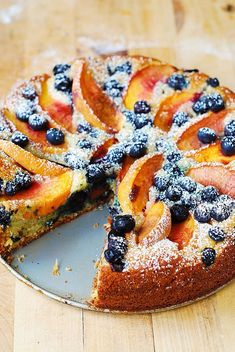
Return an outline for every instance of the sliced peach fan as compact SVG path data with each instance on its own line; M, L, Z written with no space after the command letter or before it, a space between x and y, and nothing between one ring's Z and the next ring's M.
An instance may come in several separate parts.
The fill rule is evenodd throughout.
M195 151L191 151L187 152L185 156L194 160L197 162L201 163L206 162L218 162L223 164L227 164L235 160L235 156L227 156L223 154L221 147L221 143L222 142L218 141L217 142L206 146L199 149Z
M102 90L95 81L90 70L89 71L88 65L85 60L78 60L74 63L73 74L74 76L72 89L74 102L76 109L82 114L85 119L89 123L94 127L96 127L111 133L117 132L121 129L123 117L114 104L110 99Z
M145 213L145 219L137 235L137 243L151 245L162 239L167 237L171 230L171 216L170 211L166 204L162 202L157 202L150 206L150 207Z
M129 109L133 109L135 102L141 100L145 100L150 101L153 93L154 87L158 81L164 81L177 70L174 67L166 64L162 64L158 62L154 62L137 71L132 77L128 87L127 92L124 98L124 105Z
M70 132L75 132L77 127L73 126L72 109L72 105L68 102L60 101L57 97L57 95L53 96L50 91L49 86L49 84L53 84L52 79L53 81L53 77L50 77L46 75L44 75L42 80L41 78L41 92L39 96L39 102L43 110L47 111L48 113L55 122Z
M11 142L4 140L0 140L0 149L15 160L18 164L34 174L39 174L45 176L57 176L67 171L68 169L45 159L41 159Z
M162 154L155 154L153 155L145 156L137 160L131 165L126 174L119 185L118 190L118 198L121 207L124 213L136 215L144 211L148 198L149 189L152 184L154 175L161 167L163 160Z
M223 133L225 125L225 120L227 116L231 111L230 109L226 109L228 110L223 110L217 113L210 112L206 117L203 117L199 120L191 124L183 130L181 134L179 135L178 135L176 143L177 143L177 147L181 150L193 150L198 149L204 145L199 141L197 134L199 129L203 127L208 127L213 129L217 134L217 135L221 135Z
M192 167L189 171L187 175L193 179L197 182L205 186L211 185L217 188L220 192L228 195L235 198L235 170L223 165L219 165L207 164L206 163L199 166Z

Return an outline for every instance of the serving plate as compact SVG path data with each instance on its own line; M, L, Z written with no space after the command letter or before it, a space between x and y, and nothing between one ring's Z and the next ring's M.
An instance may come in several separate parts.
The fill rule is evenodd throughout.
M90 296L92 286L96 271L96 263L100 255L104 244L105 232L103 225L107 220L108 211L106 207L101 207L83 215L78 218L51 231L29 245L14 252L14 258L10 265L3 260L3 264L19 279L35 289L44 293L50 297L75 306L85 308L90 308L87 302ZM53 274L53 268L58 261L58 272Z

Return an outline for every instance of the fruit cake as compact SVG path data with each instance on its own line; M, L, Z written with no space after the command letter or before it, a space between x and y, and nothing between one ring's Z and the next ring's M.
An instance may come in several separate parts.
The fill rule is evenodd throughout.
M141 311L173 306L191 301L211 293L233 279L235 275L235 94L227 88L220 86L219 80L208 76L195 69L180 69L156 59L137 56L111 56L107 57L80 58L70 63L57 64L50 74L39 75L16 86L6 99L0 114L0 153L1 159L0 182L0 255L9 260L14 250L25 245L49 230L96 207L101 203L108 203L110 215L105 226L107 237L101 254L89 304L96 308L124 311Z

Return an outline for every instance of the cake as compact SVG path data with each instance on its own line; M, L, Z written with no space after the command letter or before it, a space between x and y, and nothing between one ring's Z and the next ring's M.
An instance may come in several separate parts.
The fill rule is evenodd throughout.
M6 99L0 114L0 153L1 159L0 182L0 255L10 262L15 250L29 243L60 224L67 222L103 203L108 203L110 215L105 226L107 236L99 261L89 304L95 308L119 311L143 311L174 306L192 301L207 295L231 281L235 275L235 94L227 88L220 86L218 79L207 76L196 69L180 69L156 59L138 56L80 58L70 63L57 64L50 74L39 75L14 87Z

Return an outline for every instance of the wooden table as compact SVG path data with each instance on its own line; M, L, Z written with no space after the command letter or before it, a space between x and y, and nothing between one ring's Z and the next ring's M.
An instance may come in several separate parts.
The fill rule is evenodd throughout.
M34 73L45 71L55 63L73 58L77 55L83 55L116 52L140 53L154 56L180 66L191 68L197 67L217 78L224 84L235 90L235 0L229 0L119 0L115 1L101 0L14 0L0 0L0 96L4 95L18 78L30 77ZM0 352L66 352L80 351L93 352L117 352L190 351L234 351L235 301L235 282L213 296L190 306L163 313L144 315L117 315L97 313L73 308L50 300L19 282L0 264Z

